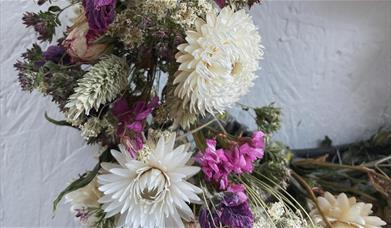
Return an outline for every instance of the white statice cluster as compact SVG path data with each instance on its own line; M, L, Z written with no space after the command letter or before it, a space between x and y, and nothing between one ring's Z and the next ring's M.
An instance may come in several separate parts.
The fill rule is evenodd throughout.
M174 21L185 29L193 28L195 24L195 21L201 16L203 16L210 12L214 9L211 3L206 0L200 0L193 2L194 1L185 2L187 1L181 2L179 3L177 9L171 16L171 17Z
M108 136L109 135L114 135L115 128L114 127L108 120L105 115L103 118L94 117L88 118L88 120L83 124L79 126L81 131L81 135L87 140L98 137L100 133L106 132Z
M74 93L69 97L68 102L65 107L69 110L66 113L67 119L71 122L77 121L82 114L89 115L89 113L93 107L96 111L102 105L115 99L121 91L125 89L128 85L128 67L124 59L114 55L110 55L102 58L98 63L93 66L89 72L85 74L82 78L78 80L77 86L74 90Z
M376 216L371 216L372 212L372 204L368 203L361 202L357 202L356 197L350 197L349 199L345 193L341 193L336 197L329 192L325 192L324 196L318 197L317 201L321 210L328 221L334 228L353 228L357 227L364 228L379 228L387 224L383 220ZM323 220L318 210L315 208L311 211L311 215L315 221L323 227L327 227Z
M160 20L165 17L166 17L168 12L173 9L176 8L177 4L177 0L145 0L143 4L143 7L144 11L150 14L156 15L157 19Z
M200 203L200 198L196 195L202 191L200 189L186 180L198 172L201 168L186 165L193 154L186 151L187 145L181 145L175 148L175 134L170 134L169 137L161 136L157 144L150 147L152 150L148 156L143 161L132 159L130 155L124 147L120 146L120 151L111 150L113 157L117 160L118 164L110 163L102 163L102 167L106 173L98 176L98 181L100 185L99 190L105 194L98 201L103 204L102 208L106 213L106 217L111 217L119 214L117 227L184 227L183 220L189 222L195 220L194 215L188 203Z
M276 202L271 204L270 204L266 211L262 208L256 208L253 210L254 214L254 228L299 228L297 227L304 228L313 228L303 217L301 213L298 211L295 213L282 202Z
M68 193L65 197L66 203L70 203L71 207L70 209L74 216L77 221L83 224L87 227L94 227L94 226L98 219L95 212L101 207L98 201L102 194L98 189L98 183L95 177L89 184L72 192Z
M227 108L239 100L242 95L246 94L252 85L255 78L255 71L259 69L258 60L262 58L263 54L261 43L261 38L250 16L243 10L235 11L229 7L225 7L217 14L213 12L208 13L206 17L206 22L198 18L195 24L197 29L186 31L186 43L177 46L179 51L176 55L176 60L180 65L174 79L173 84L175 86L174 95L182 100L182 108L193 114L221 113ZM179 116L174 113L179 111L172 109L172 116Z

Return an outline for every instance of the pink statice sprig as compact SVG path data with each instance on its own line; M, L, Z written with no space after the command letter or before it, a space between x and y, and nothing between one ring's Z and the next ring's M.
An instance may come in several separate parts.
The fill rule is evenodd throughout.
M197 154L196 159L200 166L205 176L207 181L213 182L217 184L220 190L225 190L230 184L228 178L231 173L234 173L239 175L243 173L252 173L255 161L262 158L264 154L265 143L264 135L261 131L253 132L251 139L244 138L240 138L236 141L230 140L227 148L216 148L217 143L216 139L207 139L206 144L206 149L203 151Z

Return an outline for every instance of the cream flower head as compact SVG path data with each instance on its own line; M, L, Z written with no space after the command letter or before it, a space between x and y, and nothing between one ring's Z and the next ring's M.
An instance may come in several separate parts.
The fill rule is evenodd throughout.
M191 202L195 203L200 202L200 198L196 195L202 190L185 180L197 173L201 168L193 166L185 165L191 157L191 153L187 153L187 145L181 145L174 149L175 139L175 133L168 136L161 136L156 146L148 147L153 150L144 161L140 161L132 159L129 153L121 146L120 148L121 152L113 150L111 152L119 164L107 163L103 163L101 167L109 173L98 176L98 180L100 184L99 190L101 190L105 195L98 201L104 205L102 207L109 217L119 214L118 227L184 227L182 219L186 221L194 221L194 215L188 204Z
M377 228L387 224L377 216L369 216L372 212L372 204L360 202L357 202L355 197L348 198L345 193L341 193L336 197L328 192L325 192L324 197L318 197L317 200L321 210L329 222L336 228ZM318 212L315 208L311 213L315 221L317 221L324 226L323 222Z
M251 18L243 9L236 12L229 7L225 7L217 14L211 11L206 17L206 22L200 19L196 20L196 31L186 31L186 43L177 46L179 51L176 55L176 60L180 65L174 79L175 90L174 95L183 100L183 107L192 113L205 115L207 113L222 112L235 102L239 100L240 96L244 95L253 84L255 77L254 72L259 69L258 64L258 60L262 58L263 54L261 43L261 38Z

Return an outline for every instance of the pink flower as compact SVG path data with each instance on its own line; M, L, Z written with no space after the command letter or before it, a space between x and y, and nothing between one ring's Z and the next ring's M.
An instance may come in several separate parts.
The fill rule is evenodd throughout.
M264 134L259 131L253 133L251 140L243 138L239 140L239 142L231 141L234 145L228 149L216 149L216 145L217 143L215 139L209 139L206 141L207 147L203 153L199 153L196 157L196 159L200 165L202 170L208 181L212 181L218 184L220 190L224 190L228 187L230 189L237 192L239 191L239 186L233 185L229 185L228 181L228 177L231 172L234 172L238 174L253 172L253 164L257 159L261 159L264 154L264 148L265 144L264 139ZM247 142L241 142L240 141L247 140Z
M238 174L245 173L251 173L253 170L253 165L254 161L263 157L264 153L264 134L259 131L253 133L252 138L250 142L242 143L244 144L234 146L232 149L226 151L228 157L233 167L233 171Z
M216 150L216 139L208 139L206 143L207 147L203 153L199 153L196 158L200 165L202 170L205 175L207 180L216 182L219 186L220 189L226 189L228 185L228 175L232 170L232 166L227 157L223 149Z
M238 195L241 202L247 201L248 198L246 194L245 193L245 189L244 185L240 184L230 184L227 189L227 191L235 193Z
M142 134L144 130L143 124L145 120L148 116L159 103L158 97L153 97L149 104L144 101L138 101L131 106L133 107L129 107L128 101L124 98L120 98L113 104L112 111L113 115L118 119L119 124L117 130L117 134L120 139L122 144L124 144L133 158L136 158L137 152L143 148L143 136Z

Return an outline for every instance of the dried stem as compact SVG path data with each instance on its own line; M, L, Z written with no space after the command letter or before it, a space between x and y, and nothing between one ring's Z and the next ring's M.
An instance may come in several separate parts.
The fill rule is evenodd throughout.
M309 195L310 199L314 202L315 205L326 225L326 227L331 228L332 228L332 226L329 222L320 208L320 207L314 194L307 182L302 177L292 170L291 173L294 178L302 185Z

